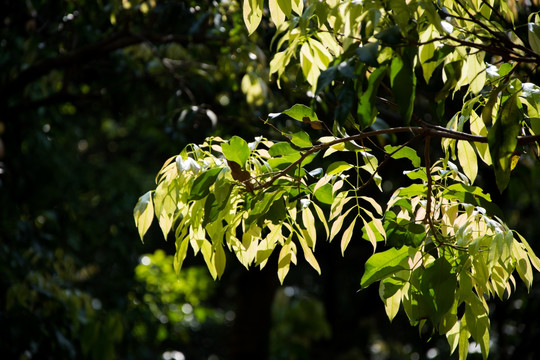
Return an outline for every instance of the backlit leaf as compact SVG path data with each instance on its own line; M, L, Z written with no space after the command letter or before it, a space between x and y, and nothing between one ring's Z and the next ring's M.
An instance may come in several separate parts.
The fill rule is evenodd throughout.
M409 246L404 246L399 249L392 248L383 252L376 253L367 260L365 264L365 271L361 281L361 285L364 289L374 282L379 281L399 271L408 268L403 263L404 260L408 258Z
M135 221L141 240L142 241L145 234L150 227L154 216L154 211L152 197L152 191L148 191L148 192L141 196L138 201L134 209L134 217Z
M471 184L475 181L478 172L477 157L474 149L468 141L460 140L457 143L457 153L459 161L462 167L465 174L469 179Z
M250 154L250 150L247 142L243 139L237 136L233 136L228 143L222 143L221 146L223 154L227 160L235 162L240 165L242 169L245 167L245 164L248 159Z

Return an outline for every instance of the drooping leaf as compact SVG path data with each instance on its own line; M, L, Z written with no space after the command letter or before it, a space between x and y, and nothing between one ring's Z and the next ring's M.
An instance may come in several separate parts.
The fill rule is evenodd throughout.
M477 157L474 149L469 142L460 139L457 143L457 152L459 161L462 167L465 174L470 180L471 184L475 181L478 170Z
M243 17L246 27L250 35L256 30L260 23L262 19L263 7L263 0L243 0Z
M361 285L364 289L374 282L379 281L399 271L407 268L407 266L403 264L403 261L408 258L409 246L404 246L399 249L392 248L383 252L376 253L367 260L365 264L365 272L361 279Z
M449 262L443 257L437 259L429 266L425 270L421 278L420 287L427 302L430 306L429 312L434 323L437 324L440 320L450 309L454 302L454 297L457 283L457 279Z
M488 142L496 179L497 186L501 192L505 189L510 179L511 165L511 157L517 145L517 136L519 135L520 127L521 113L518 104L518 92L516 92L508 97L502 105L496 120L494 124L488 133Z
M405 124L409 124L412 114L415 100L416 88L416 77L413 70L413 61L406 51L403 56L395 56L392 61L390 68L390 81L395 102L397 103L399 111Z
M535 53L540 54L540 27L538 24L532 23L528 23L528 37L529 43L532 49Z
M361 94L359 94L359 102L357 111L361 129L364 129L370 126L376 120L377 110L375 106L375 99L377 92L379 86L382 80L386 73L387 67L381 66L374 71L369 77L367 89Z
M152 197L152 191L148 191L148 192L141 196L138 201L134 209L134 217L135 221L141 240L142 241L145 234L150 227L154 216L154 211Z

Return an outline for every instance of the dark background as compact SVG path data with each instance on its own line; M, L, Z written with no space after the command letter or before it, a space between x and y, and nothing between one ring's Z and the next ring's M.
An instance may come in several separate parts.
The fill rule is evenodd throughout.
M278 284L274 257L263 271L243 269L230 255L224 278L213 283L200 258L190 258L178 281L171 267L174 241L164 241L158 226L153 225L142 244L131 214L139 196L154 187L154 177L165 160L190 143L202 142L206 136L280 137L258 119L300 103L309 104L305 88L296 87L297 68L291 67L280 91L268 81L269 48L274 29L264 21L257 33L248 38L237 2L161 1L133 1L130 9L124 9L121 1L89 1L6 0L2 7L0 36L0 352L5 359L244 359L446 359L449 351L445 338L417 332L401 312L390 324L375 285L358 293L363 264L372 252L372 246L357 236L342 258L338 244L318 243L316 254L323 270L320 277L303 261L292 268L282 287ZM535 359L540 337L540 277L535 273L536 283L529 293L520 282L508 301L491 300L492 359ZM506 192L498 194L490 170L482 167L479 182L504 210L509 226L524 235L539 254L540 172L532 157L523 157ZM261 94L247 97L241 83L245 74L262 79ZM400 161L383 173L395 188L403 181ZM330 118L332 103L320 109L319 118ZM376 195L376 190L370 190L384 202L392 191ZM284 128L292 124L280 118L275 125ZM473 350L472 359L481 356Z

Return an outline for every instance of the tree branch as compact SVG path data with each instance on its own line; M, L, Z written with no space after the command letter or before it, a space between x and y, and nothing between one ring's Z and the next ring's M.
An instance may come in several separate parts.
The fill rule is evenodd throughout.
M271 186L276 180L285 175L294 168L302 163L309 155L341 143L355 141L380 135L396 133L410 133L416 135L423 135L427 137L446 138L483 143L488 143L487 137L460 132L427 123L423 121L419 120L421 127L400 127L371 131L336 139L325 143L308 148L305 152L301 154L300 158L292 163L284 169L278 172L274 173L270 179L263 183L253 187L253 190L260 190ZM517 141L518 145L525 145L534 142L540 141L540 135L532 136L518 136Z

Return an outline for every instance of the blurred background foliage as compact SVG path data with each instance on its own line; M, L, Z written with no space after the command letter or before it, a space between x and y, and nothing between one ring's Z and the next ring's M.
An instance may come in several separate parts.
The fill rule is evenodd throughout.
M281 82L281 91L267 81L270 43L274 29L264 22L257 33L248 38L237 1L227 0L208 2L173 0L5 0L0 17L0 354L7 359L327 359L442 359L449 353L444 339L426 339L412 330L400 314L390 325L375 288L357 293L364 260L370 255L369 245L360 241L352 243L342 259L338 247L322 243L317 250L323 273L320 277L302 263L291 272L284 287L279 287L274 269L247 271L232 261L221 281L213 282L198 257L177 277L172 268L173 242L164 242L156 225L141 244L131 215L138 196L150 188L163 161L191 142L200 142L208 135L253 137L259 135L277 138L278 134L258 120L299 102L307 103L307 89L296 85L298 70L291 67ZM509 302L492 302L493 359L534 359L540 336L540 286L538 277L530 294L520 287ZM481 181L503 207L511 226L523 234L539 252L540 170L522 162L508 190L499 196L488 171ZM390 168L385 175L394 185L399 184L401 173ZM276 127L292 126L285 119L277 119Z

